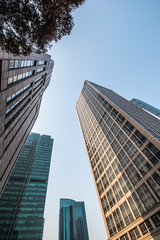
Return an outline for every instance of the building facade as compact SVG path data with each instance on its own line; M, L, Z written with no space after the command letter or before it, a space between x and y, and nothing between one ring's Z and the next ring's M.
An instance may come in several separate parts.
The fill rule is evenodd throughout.
M154 115L160 119L160 110L143 101L138 99L133 98L133 99L129 101L135 104L135 105L145 110Z
M158 119L112 91L87 81L85 81L83 89L76 106L77 111L93 177L101 209L107 233L109 240L147 240L152 239L156 240L160 239L160 178L159 174L160 166L160 122Z
M73 200L69 199L60 199L60 204L59 223L59 240L89 240L88 233L86 218L84 203L85 202L77 202Z
M27 239L32 240L42 240L43 233L44 217L43 218L48 179L53 141L53 140L50 136L31 133L26 142L20 154L16 164L8 181L0 199L0 240L23 240Z
M9 176L14 166L20 152L36 120L38 115L41 102L42 96L50 81L53 67L53 63L54 64L49 55L45 54L39 54L33 53L27 57L21 56L14 56L5 52L0 50L0 196L2 192Z

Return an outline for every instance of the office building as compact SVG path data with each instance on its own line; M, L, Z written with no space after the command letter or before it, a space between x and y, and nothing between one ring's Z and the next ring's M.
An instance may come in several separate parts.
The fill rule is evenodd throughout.
M59 240L89 240L88 233L86 218L85 211L84 202L79 202L69 199L60 199L60 205L59 224Z
M138 99L133 98L133 99L129 101L135 104L135 105L152 114L160 119L160 110L143 101Z
M26 142L20 154L16 164L9 179L3 192L0 199L0 240L42 240L43 233L44 217L44 210L48 179L51 157L52 150L53 140L50 136L31 133Z
M83 89L76 106L77 111L93 177L101 209L107 233L109 240L147 240L151 239L160 240L160 179L159 175L160 165L160 121L152 115L128 101L111 90L105 88L90 82L85 81Z
M27 57L21 56L14 56L5 52L0 49L0 196L2 192L9 176L15 164L19 154L38 116L40 106L42 98L42 96L50 81L53 67L53 62L48 54L39 54L33 53Z

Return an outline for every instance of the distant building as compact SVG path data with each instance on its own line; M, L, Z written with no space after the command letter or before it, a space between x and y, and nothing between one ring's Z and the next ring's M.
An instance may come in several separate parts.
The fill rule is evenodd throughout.
M129 101L135 104L135 105L152 114L155 115L155 116L160 118L160 110L150 105L149 104L138 99L133 98L133 99Z
M52 150L53 140L50 136L31 133L26 142L20 154L17 162L8 181L0 199L0 240L42 240L43 233L44 219L44 210L46 195L48 180L51 156Z
M87 226L85 211L84 202L77 202L73 200L69 199L60 199L60 206L59 225L59 240L89 240Z
M15 164L19 154L35 122L38 116L39 111L42 98L42 96L50 81L54 63L51 59L50 55L44 54L39 54L33 53L27 57L21 56L14 56L5 52L0 49L0 195Z
M160 240L160 147L160 120L128 101L111 90L87 81L85 81L83 89L76 106L81 128L83 135L91 169L106 229L109 240L152 240Z

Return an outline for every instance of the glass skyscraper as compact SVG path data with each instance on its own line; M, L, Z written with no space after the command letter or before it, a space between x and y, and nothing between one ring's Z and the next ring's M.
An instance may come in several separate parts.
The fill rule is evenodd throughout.
M90 82L85 81L83 89L76 106L81 128L83 135L93 177L107 233L109 240L132 240L143 239L147 240L151 239L158 240L160 239L160 148L160 121L152 115L128 101L111 90L105 88Z
M138 99L132 98L134 99L130 100L130 102L134 103L134 104L143 109L156 116L160 118L160 110L143 101Z
M73 200L69 199L60 199L60 206L59 225L59 240L89 240L88 233L86 218L85 211L84 202L77 202Z
M26 142L20 154L17 162L15 166L3 193L0 199L0 240L42 240L43 233L44 217L43 218L48 179L53 141L53 140L50 136L31 133Z

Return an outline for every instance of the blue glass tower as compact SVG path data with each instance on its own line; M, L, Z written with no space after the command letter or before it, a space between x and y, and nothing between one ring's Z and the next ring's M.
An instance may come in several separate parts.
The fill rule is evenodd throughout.
M47 187L51 156L52 150L53 140L50 136L31 133L26 142L22 150L4 191L1 197L0 202L0 240L41 240L43 235L44 216L44 210Z
M86 218L85 211L84 202L77 202L73 200L69 199L60 199L60 209L59 228L59 240L89 240L88 233Z
M133 98L130 102L134 103L135 105L143 109L144 110L145 110L150 113L160 118L160 110L145 102L144 102L141 100Z

